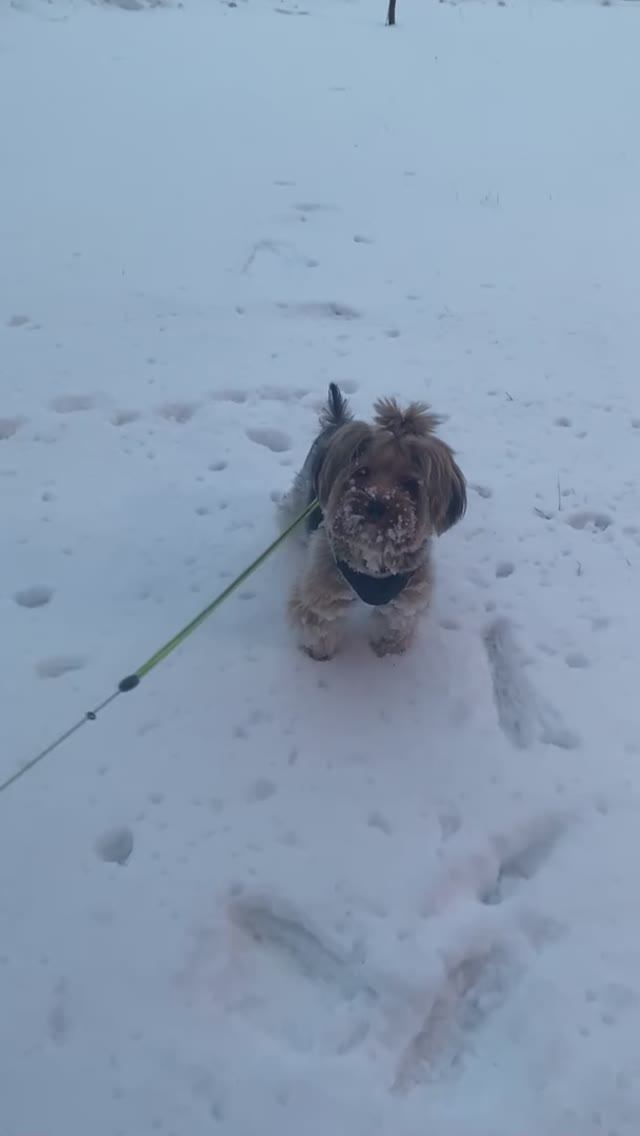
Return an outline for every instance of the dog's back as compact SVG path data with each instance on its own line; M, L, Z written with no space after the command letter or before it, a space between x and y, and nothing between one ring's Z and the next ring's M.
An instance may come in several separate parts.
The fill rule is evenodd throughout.
M348 403L336 383L330 383L327 401L320 413L320 432L313 443L289 493L282 503L280 510L284 528L311 503L317 495L318 477L331 439L338 429L354 419ZM322 510L318 507L308 517L305 528L308 533L316 530L322 522Z

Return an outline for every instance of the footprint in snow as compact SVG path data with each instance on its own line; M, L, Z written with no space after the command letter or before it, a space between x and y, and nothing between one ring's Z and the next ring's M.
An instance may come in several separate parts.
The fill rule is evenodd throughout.
M86 658L74 655L67 655L63 656L52 656L39 661L35 667L36 672L40 678L47 679L53 679L61 677L68 673L82 669L86 664Z
M89 411L95 407L95 399L87 395L69 395L56 396L49 404L50 409L59 414L63 415Z
M210 396L213 401L226 401L238 404L242 404L246 402L249 396L247 391L239 389L224 389L226 390L213 391Z
M515 571L515 567L513 563L507 561L503 561L498 563L495 570L495 574L497 578L506 578L512 575Z
M198 404L194 402L178 401L173 402L168 402L159 407L158 412L165 420L181 424L187 423L195 414L198 409Z
M96 843L96 852L100 859L108 863L116 863L122 866L126 865L132 853L134 845L134 840L132 830L125 826L119 826L111 829L102 834Z
M7 440L15 435L19 428L26 423L26 419L19 416L11 417L0 418L0 441Z
M559 711L539 695L527 675L523 657L514 637L510 622L505 619L495 619L485 630L483 638L493 689L498 721L505 735L516 748L527 749L536 741L563 749L575 749L579 744L579 737L566 726Z
M19 606L32 609L47 605L51 600L53 596L53 589L45 586L32 586L15 593L14 598L15 603Z
M309 388L293 388L271 385L264 385L256 391L258 398L264 401L289 402L296 401L304 398L312 393Z
M69 1010L69 1001L68 984L65 979L61 979L54 988L52 1002L47 1019L47 1026L50 1039L54 1042L60 1044L64 1043L68 1038L71 1026L71 1020Z
M251 802L261 802L267 800L277 793L277 786L275 782L265 777L259 777L250 785L247 791L246 799Z
M596 532L603 532L607 530L613 522L611 517L603 513L592 511L584 511L572 515L567 519L567 523L573 528L580 531L585 530Z
M113 425L117 427L121 427L133 423L141 418L141 412L134 410L121 409L114 412L112 415L110 420Z
M492 490L488 487L475 483L470 483L469 488L473 491L479 496L484 499L490 499L493 494Z
M246 431L248 438L257 444L265 447L276 453L280 453L285 452L290 449L292 444L291 439L285 432L274 428L265 428L257 427L255 428L250 428Z
M315 202L300 202L295 205L295 209L299 212L304 213L333 212L337 211L337 207L333 205Z
M351 321L361 318L361 312L351 305L338 301L327 301L325 302L281 303L277 306L282 310L293 316L324 319L336 319L344 321Z
M453 1072L474 1047L474 1039L496 1010L503 1004L522 974L522 960L503 933L501 921L489 912L506 903L544 870L566 828L569 818L551 813L524 819L519 826L447 855L422 912L436 925L463 899L476 903L487 914L476 918L479 933L455 934L441 954L442 965L424 1000L425 1006L397 1064L393 1092L405 1095L417 1086L438 1079L445 1070ZM537 947L558 939L564 929L554 920L529 907L518 917L527 940ZM456 815L450 832L450 818L445 814L442 837L455 840L460 827Z

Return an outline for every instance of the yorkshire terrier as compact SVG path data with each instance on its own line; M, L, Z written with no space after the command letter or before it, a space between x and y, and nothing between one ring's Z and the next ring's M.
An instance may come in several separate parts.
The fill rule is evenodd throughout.
M428 608L434 583L430 556L432 537L441 535L459 521L466 509L466 482L450 447L434 434L441 421L424 403L413 402L403 410L394 399L381 399L375 403L373 425L355 418L337 385L330 384L328 401L320 416L320 431L284 504L289 520L317 499L318 504L306 520L307 562L293 589L288 611L306 652L316 660L329 660L339 647L349 608L357 598L375 608L371 622L371 646L378 656L403 653L411 643L419 617Z

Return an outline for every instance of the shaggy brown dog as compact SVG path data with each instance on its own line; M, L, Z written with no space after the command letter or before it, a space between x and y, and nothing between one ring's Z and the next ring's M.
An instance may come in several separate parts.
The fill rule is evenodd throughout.
M285 503L286 518L298 514L317 497L319 505L307 522L308 550L306 567L294 587L288 608L305 650L315 659L331 659L339 644L349 607L357 597L373 607L371 645L378 655L403 652L410 643L419 615L428 607L433 581L430 557L431 537L444 533L462 517L466 507L466 482L449 446L433 433L441 421L422 403L412 403L403 411L393 398L377 401L373 424L353 419L348 404L335 384L330 384L328 403L321 416L321 429Z

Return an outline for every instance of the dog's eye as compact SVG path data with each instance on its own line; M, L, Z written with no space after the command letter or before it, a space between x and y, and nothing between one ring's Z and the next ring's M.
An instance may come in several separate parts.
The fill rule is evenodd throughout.
M401 483L402 488L412 496L417 497L419 493L420 486L418 480L414 478L405 478Z

